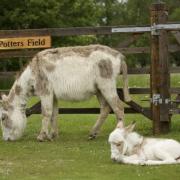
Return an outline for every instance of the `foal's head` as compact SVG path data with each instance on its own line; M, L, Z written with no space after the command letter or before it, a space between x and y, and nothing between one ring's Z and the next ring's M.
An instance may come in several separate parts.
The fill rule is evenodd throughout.
M119 122L116 128L109 136L109 140L108 140L110 144L111 148L111 159L115 160L116 159L118 158L116 157L120 157L124 155L125 155L128 149L128 144L129 142L127 141L127 137L133 130L135 126L135 123L132 124L126 127L124 127L122 122Z

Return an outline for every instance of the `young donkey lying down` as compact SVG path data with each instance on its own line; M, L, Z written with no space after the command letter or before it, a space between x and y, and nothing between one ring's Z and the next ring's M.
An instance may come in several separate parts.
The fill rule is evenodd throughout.
M89 99L92 95L96 95L100 104L100 114L95 124L90 133L90 139L95 137L104 121L112 109L116 115L118 121L122 121L124 117L124 110L123 105L118 96L116 89L116 79L122 70L124 85L124 97L126 101L130 101L130 98L128 90L127 69L126 63L124 61L124 56L117 51L105 46L99 45L91 45L89 46L83 46L59 48L45 50L38 53L32 60L26 68L16 80L8 96L3 95L0 110L0 116L4 141L5 140L15 140L21 137L26 125L25 107L28 97L32 95L36 95L40 97L43 117L42 122L42 127L39 135L38 140L42 141L46 139L52 139L58 135L57 122L57 116L58 112L57 101L59 99L73 101L79 101ZM51 128L49 133L49 124Z
M142 136L135 132L132 132L135 126L135 124L129 125L130 126L124 128L122 122L118 123L117 128L110 134L109 138L109 142L111 146L111 159L118 162L127 164L142 165L154 165L169 164L173 164L180 163L180 143L172 139L166 139L150 138L146 138Z

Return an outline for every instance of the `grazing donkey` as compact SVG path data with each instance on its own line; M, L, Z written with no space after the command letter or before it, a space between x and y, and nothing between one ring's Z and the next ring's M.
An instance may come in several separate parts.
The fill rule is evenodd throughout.
M0 116L4 141L5 140L15 140L21 137L26 125L25 109L27 100L29 96L36 95L40 97L43 118L42 121L42 127L40 133L37 138L40 141L55 138L58 134L57 123L57 119L56 117L58 113L57 100L59 99L73 101L79 101L89 99L92 95L96 95L100 104L100 115L90 133L90 138L95 138L101 126L112 109L116 115L118 121L122 121L124 118L124 110L122 101L119 98L116 89L116 79L122 70L124 85L124 97L126 101L130 101L130 98L128 90L127 69L126 63L124 61L124 56L117 51L105 46L99 45L90 45L88 46L67 47L44 50L38 53L32 60L26 68L16 80L8 96L2 95L2 104L0 110ZM49 133L49 124L51 128Z
M124 128L123 123L119 122L116 129L110 134L109 138L109 142L111 146L111 159L118 162L127 164L142 165L152 165L173 164L180 163L180 143L172 139L146 138L142 136L135 132L132 132L136 124L132 124Z

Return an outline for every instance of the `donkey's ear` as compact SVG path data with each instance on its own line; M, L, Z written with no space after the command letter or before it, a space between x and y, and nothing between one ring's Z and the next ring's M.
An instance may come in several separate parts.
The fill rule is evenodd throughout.
M0 100L0 106L4 108L5 109L7 109L8 105L8 97L4 94L2 95L1 96L2 100Z
M124 128L124 124L123 121L119 121L117 124L116 128L120 128L120 129Z
M0 107L4 106L3 105L3 101L1 99L0 101Z
M133 131L136 125L136 122L134 121L124 129L127 131L125 132L129 133Z

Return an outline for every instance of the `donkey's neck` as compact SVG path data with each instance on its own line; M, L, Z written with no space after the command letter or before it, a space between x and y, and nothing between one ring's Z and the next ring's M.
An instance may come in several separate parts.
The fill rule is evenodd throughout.
M27 102L32 85L32 72L29 66L27 66L27 67L20 76L15 82L12 87L8 96L8 100L11 105L18 107L24 107L24 109Z

